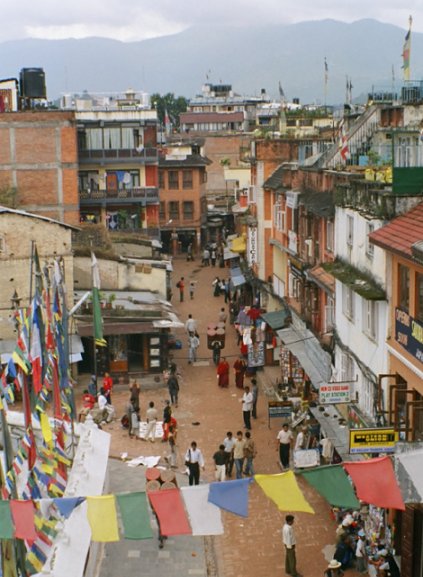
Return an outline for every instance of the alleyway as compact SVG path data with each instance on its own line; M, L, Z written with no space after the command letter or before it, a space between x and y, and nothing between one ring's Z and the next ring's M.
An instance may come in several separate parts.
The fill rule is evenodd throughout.
M285 576L281 528L286 513L281 513L254 482L250 488L250 511L247 519L223 513L225 532L224 536L205 539L183 536L169 539L163 551L159 551L156 540L124 542L108 545L105 549L105 557L100 573L101 577L115 577L137 575L175 576L201 575L213 577L244 577ZM183 455L192 440L196 441L206 457L206 469L202 476L203 483L215 481L212 457L228 430L235 432L243 426L240 401L241 391L235 388L233 370L229 389L221 389L217 386L215 368L211 361L211 355L207 348L206 328L209 323L216 321L221 307L225 306L223 297L213 297L211 283L215 276L229 275L227 269L201 267L198 259L191 264L181 258L174 261L173 286L173 303L180 319L185 321L189 313L197 320L201 343L199 353L200 366L188 366L186 339L184 330L177 331L177 335L184 343L183 349L174 351L174 359L182 374L179 408L173 410L178 422L179 468L183 469ZM298 571L306 577L321 577L332 556L336 524L331 518L329 505L300 478L300 485L315 511L315 515L296 513L297 555ZM271 431L268 427L265 395L261 390L258 405L258 419L253 422L252 434L258 450L255 466L255 473L280 473L275 438L281 424L273 419ZM168 454L168 447L160 443L152 444L130 439L117 422L104 428L113 434L111 457L118 458L123 451L130 456ZM142 488L142 468L132 469L111 459L111 491L131 491ZM141 390L141 413L143 420L148 402L154 400L161 413L164 399L168 398L167 389ZM238 352L234 328L228 326L224 354L232 366ZM187 289L184 302L179 304L179 295L175 283L183 275L187 286L190 280L196 280L195 300L190 300ZM125 391L115 391L113 401L121 415L128 397ZM203 543L208 553L204 559ZM349 570L347 575L354 576L356 572ZM181 476L182 482L187 482L186 477ZM204 565L206 557L207 571Z

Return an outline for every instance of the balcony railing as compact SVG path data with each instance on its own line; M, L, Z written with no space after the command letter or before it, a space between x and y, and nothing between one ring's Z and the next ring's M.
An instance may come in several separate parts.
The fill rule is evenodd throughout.
M159 201L159 192L157 187L146 188L134 187L136 188L93 190L95 189L81 189L79 192L80 203L83 205L94 204L107 204L107 202L114 202L125 203L140 202L143 204L157 204Z
M115 229L109 229L109 234L110 232L112 238L117 237L128 234L133 236L138 235L142 237L147 237L150 239L160 239L160 228L158 227L138 228L122 225Z
M78 154L80 162L115 161L117 160L122 161L135 161L137 160L142 162L149 161L154 161L158 160L158 152L156 147L145 147L147 148L131 149L79 149Z

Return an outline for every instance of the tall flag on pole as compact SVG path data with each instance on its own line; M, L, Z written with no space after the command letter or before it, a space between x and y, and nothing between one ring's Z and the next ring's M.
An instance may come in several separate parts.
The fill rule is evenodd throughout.
M286 99L284 91L280 81L278 86L280 98L281 102L285 102Z
M412 17L410 14L409 21L409 28L405 37L402 54L403 60L403 66L402 66L404 73L404 80L409 82L410 78L410 64L411 42L411 35Z
M324 60L324 64L325 82L325 86L327 86L328 80L328 71L329 73L327 59L325 56Z
M92 291L93 313L94 337L96 346L107 346L107 343L103 336L103 324L101 315L100 292L100 277L98 263L94 253L91 253L92 261L91 265L92 269L92 280L93 284Z
M350 156L350 152L349 150L347 134L346 133L344 120L342 118L342 120L339 127L339 144L340 154L342 159L345 164Z

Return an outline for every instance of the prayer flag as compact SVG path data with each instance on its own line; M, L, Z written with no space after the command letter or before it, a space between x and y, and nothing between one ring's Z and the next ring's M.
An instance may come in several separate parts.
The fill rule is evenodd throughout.
M193 535L219 535L224 533L220 508L208 501L209 491L209 485L199 485L197 486L181 487L181 492L189 518Z
M45 413L40 413L39 416L42 434L44 441L48 447L51 447L53 442L53 436L48 417Z
M14 535L14 530L11 513L10 506L10 501L6 500L0 500L0 539L12 539Z
M305 499L298 485L293 472L288 470L288 472L274 475L255 475L255 479L267 496L274 501L280 511L303 512L314 514L314 510Z
M121 516L125 539L148 539L153 537L145 492L136 493L120 494L116 495L117 500Z
M117 520L115 499L114 495L101 496L87 497L87 517L91 528L92 536L92 541L101 542L108 542L119 541L118 523Z
M93 313L94 334L95 344L98 346L107 346L107 343L103 336L103 323L101 315L100 293L100 277L98 263L94 253L91 253L92 261L91 265L92 269L92 284L93 282L92 291Z
M61 514L65 519L69 518L75 508L82 503L85 499L85 497L77 497L75 498L56 498L53 500L55 505Z
M151 504L156 514L160 528L161 534L165 536L191 534L191 529L189 523L183 504L179 489L167 489L169 490L153 491L148 493Z
M15 527L14 538L23 539L29 542L34 542L37 538L37 534L35 530L34 515L34 506L32 500L10 500L10 508L13 521Z
M409 22L409 30L408 30L404 40L403 50L402 54L403 60L404 79L406 81L410 80L410 65L411 43L411 32L412 18L410 15Z
M392 463L390 457L381 457L358 462L344 462L343 467L351 477L356 488L358 498L363 501L381 508L405 510L404 504L398 484L396 480Z
M219 483L211 483L209 487L209 495L208 500L222 509L243 517L248 517L248 488L253 479L247 478Z
M359 502L355 494L354 489L345 472L340 465L335 465L331 466L325 466L307 470L303 470L299 474L303 476L309 484L313 486L326 500L331 505L348 509L355 509L359 508Z

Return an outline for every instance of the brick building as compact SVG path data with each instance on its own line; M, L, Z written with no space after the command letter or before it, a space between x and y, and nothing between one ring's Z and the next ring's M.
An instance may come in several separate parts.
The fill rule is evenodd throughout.
M78 175L78 160L76 122L73 112L57 111L30 111L18 112L0 113L0 203L16 206L23 210L42 215L70 224L77 224L79 220Z

